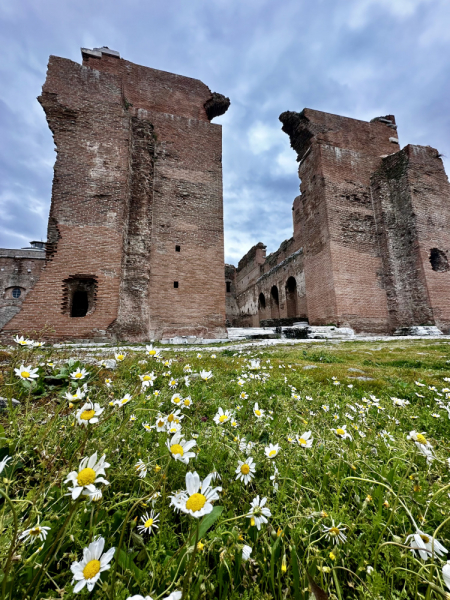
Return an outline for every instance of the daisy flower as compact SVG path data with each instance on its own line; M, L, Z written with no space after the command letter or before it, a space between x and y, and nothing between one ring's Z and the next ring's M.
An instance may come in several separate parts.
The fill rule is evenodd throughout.
M433 448L429 441L425 437L425 432L418 433L413 429L407 437L407 439L414 441L415 445L419 450L426 458L428 463L434 460Z
M71 373L70 374L70 378L74 380L84 379L88 374L89 376L89 372L84 369L85 368L81 369L78 366L77 370Z
M183 462L184 464L188 464L190 458L194 458L196 456L195 452L190 452L191 448L197 445L195 440L191 440L187 442L183 439L183 434L179 431L174 434L171 440L167 440L166 444L174 459Z
M248 394L243 391L239 394L239 397L242 399L246 399L248 398Z
M136 415L132 414L133 415L130 415L129 421L132 422L136 421Z
M192 373L192 369L190 365L188 364L187 364L183 367L183 371L187 373Z
M79 424L87 426L89 423L93 424L98 422L98 416L100 416L104 410L98 403L94 404L90 402L86 402L76 413L76 418Z
M259 495L251 502L251 508L249 512L246 516L251 519L251 526L256 525L257 529L260 530L262 524L269 522L266 517L271 517L271 512L265 505L268 499L265 497L260 500Z
M246 545L244 545L242 549L242 560L245 561L249 560L250 556L252 552L252 548L250 546Z
M142 388L146 388L150 386L154 387L153 386L153 382L157 379L157 376L155 376L153 370L151 373L147 373L143 375L139 375L139 377L142 383Z
M344 426L335 429L331 429L331 431L335 433L336 435L342 439L348 439L352 440L352 438L350 434L346 431L346 425L342 425Z
M100 578L100 573L110 568L110 564L115 552L115 548L111 548L104 555L103 552L105 541L103 537L99 537L87 547L83 551L83 559L79 562L72 563L71 568L73 575L73 579L72 583L77 582L74 588L74 593L79 593L86 585L89 592L94 588L95 584Z
M269 446L265 447L265 454L268 458L272 459L276 457L280 449L280 447L277 443L276 445L270 444Z
M168 424L167 431L170 435L174 435L176 433L181 431L182 427L180 423L175 423L175 422L171 424Z
M190 396L189 396L185 398L184 398L181 405L183 409L184 408L190 408L192 404L192 400Z
M82 493L87 496L89 502L95 502L99 501L102 497L102 493L100 489L94 488L94 490L92 491L86 491Z
M342 526L341 522L337 527L334 523L334 520L332 520L332 527L327 527L323 525L322 528L326 535L327 540L331 540L337 545L340 543L344 543L347 539L343 532L347 528Z
M141 460L143 459L139 459L137 463L135 465L136 474L137 474L139 478L145 478L147 474L147 465Z
M238 385L242 387L245 383L246 382L242 379L239 379L237 383Z
M141 533L147 533L151 534L153 531L153 529L158 529L158 525L155 524L158 522L159 513L155 515L153 510L151 510L150 515L147 512L141 519L144 525L138 525L138 531Z
M237 421L236 420L232 420L231 425L231 427L235 428L239 427L239 425Z
M217 412L213 419L216 424L223 424L230 420L233 416L231 411L227 410L223 411L224 410L220 407L219 407Z
M256 417L261 418L264 416L264 410L260 409L258 405L258 403L255 403L253 411Z
M23 346L32 346L34 342L31 340L27 339L25 340L23 336L20 336L20 338L17 334L13 339L18 345Z
M72 471L67 477L64 483L72 483L73 487L69 489L74 500L78 498L81 494L86 495L86 492L95 491L95 484L102 483L106 485L110 484L101 476L105 474L105 469L109 467L109 463L105 462L105 456L104 454L97 463L97 451L90 458L86 457L81 460L78 471Z
M212 474L210 474L201 482L199 475L195 471L194 473L188 472L186 475L186 490L171 497L171 504L183 512L192 516L198 518L210 513L213 509L212 501L220 499L218 492L222 491L221 487L212 488L210 484L212 479Z
M440 557L447 553L447 549L438 541L430 535L426 534L417 528L416 533L410 535L406 538L405 545L411 545L411 551L414 556L416 551L418 552L421 558L425 561L434 553Z
M5 456L0 462L0 472L1 474L7 465L8 461L12 460L12 457L8 456Z
M77 389L74 394L69 393L71 392L66 392L65 397L67 400L72 401L77 401L83 399L85 395L85 393L81 388L77 388Z
M184 376L184 382L186 387L189 387L190 385L190 383L189 376Z
M176 393L172 396L171 401L172 403L176 405L180 405L182 401L182 397L177 393Z
M125 394L125 396L121 399L115 400L115 404L118 406L123 406L128 403L131 399L131 395L129 394Z
M155 492L149 499L149 500L152 504L152 506L154 506L156 502L161 495L161 493L159 492Z
M146 430L146 431L150 432L152 430L153 426L151 426L147 423L143 423L144 430L145 428Z
M19 537L19 539L24 540L26 544L26 542L33 542L37 539L42 540L40 541L45 541L47 535L51 528L47 526L40 526L38 521L38 523L35 527L25 530Z
M253 479L256 468L255 464L252 457L248 457L246 461L238 461L238 466L235 472L237 475L236 480L242 480L246 486Z
M160 356L161 350L156 348L153 348L153 345L150 345L146 346L146 353L153 358L159 358Z
M184 417L184 416L179 409L167 415L167 423L170 424L174 423L179 423Z
M311 448L314 438L311 437L311 431L307 431L300 436L296 436L297 443L303 448Z
M200 372L200 377L205 381L207 381L213 377L212 372L213 371L207 371L203 370L201 371Z
M251 360L248 366L248 368L251 370L258 370L260 367L260 361L255 359Z
M120 350L119 351L119 352L114 354L116 361L122 362L120 361L123 361L125 359L126 355L127 354Z
M108 378L107 379L106 377L105 382L106 387L110 388L112 383L112 380Z
M166 431L166 426L167 424L166 419L167 418L160 414L156 417L156 422L154 426L157 432L162 432Z
M196 359L198 359L202 358L202 354L200 353L198 353L196 357L198 358Z
M14 369L16 375L22 379L23 380L24 380L32 381L40 376L37 374L38 368L33 369L31 365L27 366L21 365L19 369L18 367Z
M173 378L169 381L169 386L172 390L173 389L177 387L177 380Z

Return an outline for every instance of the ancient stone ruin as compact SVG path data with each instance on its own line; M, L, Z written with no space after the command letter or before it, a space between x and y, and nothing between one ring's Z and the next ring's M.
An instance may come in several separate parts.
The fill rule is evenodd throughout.
M226 111L231 101L197 80L144 67L121 59L118 53L107 48L82 49L83 65L52 55L40 102L44 108L57 150L45 261L42 249L0 250L0 323L4 335L42 330L49 339L113 339L135 341L166 338L227 338L226 327L282 326L302 322L317 326L352 327L356 332L381 333L408 331L411 326L436 326L448 334L450 329L450 186L437 149L409 145L400 151L395 118L390 115L367 122L308 109L281 114L280 120L298 157L301 194L293 202L293 237L283 242L278 250L266 257L266 245L258 243L235 266L226 264L224 284L221 126L209 122Z
M293 202L293 237L282 243L278 251L266 257L264 244L258 243L240 260L237 270L229 264L226 269L228 322L235 326L286 325L305 320L314 325L332 325L350 327L359 332L390 333L416 325L435 325L447 334L450 327L450 278L448 256L450 249L450 186L438 151L430 147L408 145L400 151L395 118L391 115L366 122L305 108L301 113L285 112L280 117L283 131L289 135L292 147L298 154L301 195Z
M46 330L46 338L114 338L138 341L180 335L213 338L226 338L225 321L222 173L222 134L220 125L211 124L211 119L225 112L231 102L223 96L210 91L201 81L137 65L122 59L117 52L102 48L93 50L82 49L82 64L54 56L50 57L46 81L39 99L54 137L57 152L46 248L46 262L38 282L26 296L19 313L5 324L4 333Z

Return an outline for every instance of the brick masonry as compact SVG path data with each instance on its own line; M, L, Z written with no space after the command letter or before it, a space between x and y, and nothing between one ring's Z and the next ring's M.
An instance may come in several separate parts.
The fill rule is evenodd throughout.
M227 110L230 100L211 91L200 81L134 64L120 58L117 52L104 49L82 49L83 65L55 56L50 57L46 81L39 99L53 134L57 152L48 229L47 260L38 283L24 301L22 308L3 328L6 334L30 330L46 330L46 337L57 339L111 338L137 341L180 335L214 338L225 336L225 317L221 127L209 121ZM74 293L85 294L89 305L85 316L73 317Z
M283 243L278 251L266 257L262 242L251 249L239 263L235 277L236 299L240 315L231 315L236 326L257 326L262 319L294 317L307 318L312 325L334 324L372 333L392 333L396 328L413 325L434 324L448 332L450 325L450 275L448 257L450 250L450 186L438 152L430 147L408 146L400 152L394 116L390 115L367 122L304 108L301 113L287 112L281 115L282 128L290 137L291 145L298 155L301 194L293 202L293 237Z

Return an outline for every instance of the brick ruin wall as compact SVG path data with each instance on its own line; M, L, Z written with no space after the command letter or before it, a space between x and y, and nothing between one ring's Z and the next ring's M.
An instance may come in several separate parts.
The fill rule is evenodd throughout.
M450 249L450 186L438 152L431 147L408 146L400 152L394 116L390 115L366 122L304 108L301 113L285 112L279 117L298 157L301 195L293 201L293 237L282 244L279 250L266 258L262 242L252 248L240 262L236 271L236 298L240 314L234 322L240 326L255 326L269 318L286 318L294 311L298 321L307 317L311 324L349 326L358 331L377 333L391 333L398 327L434 323L447 332L450 324L450 278L448 256ZM296 296L289 292L291 277L295 278ZM266 300L264 309L259 300L261 292ZM277 303L272 292L275 285L279 297Z
M83 65L55 56L50 57L46 81L39 99L53 134L57 152L48 230L47 261L39 281L24 303L21 311L4 328L6 333L23 332L32 321L34 330L50 327L54 338L111 338L133 340L189 335L212 338L225 336L225 298L223 280L223 245L222 156L221 125L210 124L210 119L224 113L230 100L212 92L200 81L133 64L107 49L83 50ZM70 316L74 291L79 289L90 299L87 314L81 318Z

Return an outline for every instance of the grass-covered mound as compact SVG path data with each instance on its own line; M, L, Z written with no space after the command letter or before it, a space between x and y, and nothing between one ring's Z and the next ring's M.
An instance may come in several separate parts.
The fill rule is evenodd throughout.
M0 352L1 394L9 405L1 413L0 448L0 507L1 599L67 599L80 596L126 600L131 597L208 599L331 598L442 598L450 587L450 565L445 565L450 548L449 479L450 352L447 342L394 342L384 343L303 344L239 349L179 351L140 347L108 352L54 349L23 344ZM13 408L11 398L21 401Z

